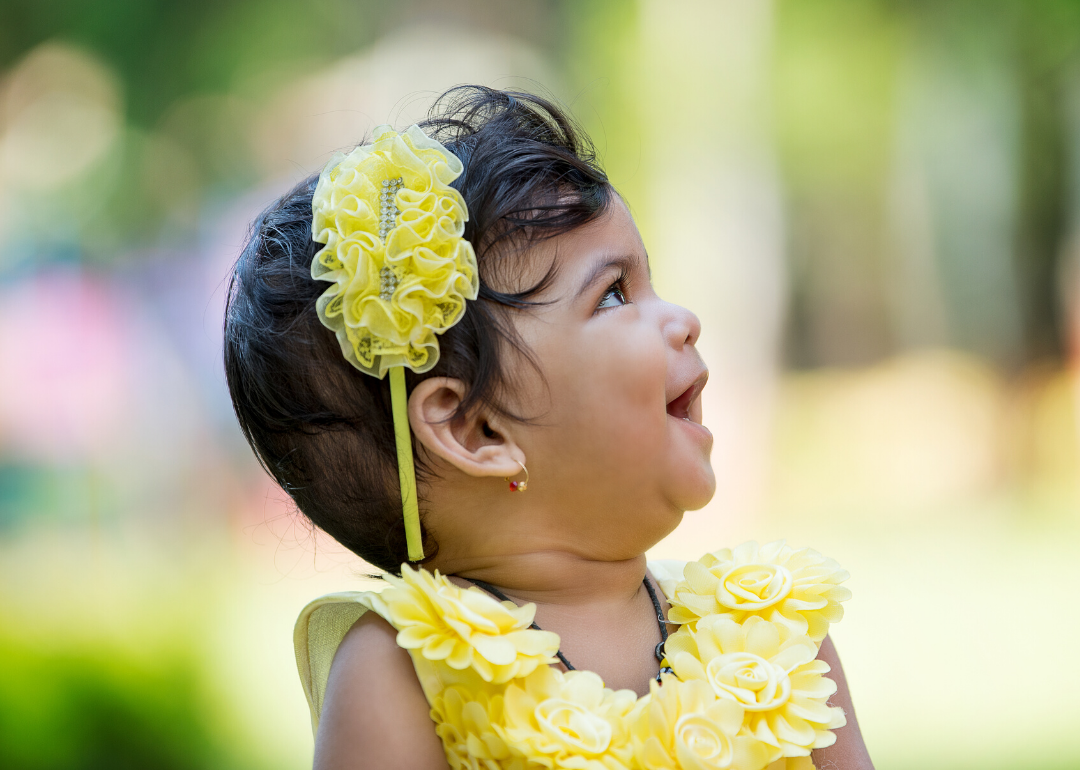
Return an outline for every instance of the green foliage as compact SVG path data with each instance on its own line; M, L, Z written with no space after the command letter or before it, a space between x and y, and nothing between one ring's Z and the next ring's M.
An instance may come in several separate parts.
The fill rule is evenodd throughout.
M380 4L334 0L299 3L289 0L126 0L92 2L85 0L6 0L0 7L0 70L11 66L25 53L44 41L54 39L78 45L96 53L117 70L124 84L130 122L148 128L175 100L189 94L230 90L237 76L262 70L270 74L329 61L370 44L377 35Z
M203 770L245 767L230 749L224 749L219 727L211 723L211 709L194 664L184 656L166 652L142 661L121 650L105 648L52 651L8 639L0 641L0 655L5 673L0 678L0 767L10 770Z

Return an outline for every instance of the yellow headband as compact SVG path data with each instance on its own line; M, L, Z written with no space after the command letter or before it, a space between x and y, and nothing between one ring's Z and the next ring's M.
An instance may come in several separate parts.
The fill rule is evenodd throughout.
M459 159L415 125L400 134L385 125L375 129L373 143L334 158L321 173L313 198L312 239L325 245L312 260L312 278L333 283L317 300L316 309L321 322L336 333L344 356L357 370L381 378L389 371L400 484L409 561L422 560L423 554L403 366L422 374L436 365L440 354L437 336L461 320L467 300L476 299L480 278L472 245L462 236L469 215L463 197L448 185L464 171Z

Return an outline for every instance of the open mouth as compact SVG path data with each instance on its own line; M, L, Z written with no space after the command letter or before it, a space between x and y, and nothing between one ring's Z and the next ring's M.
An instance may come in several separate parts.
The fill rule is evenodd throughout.
M705 385L706 378L702 376L678 396L667 404L667 413L676 418L694 422L699 422L693 419L690 410L696 399L698 399Z

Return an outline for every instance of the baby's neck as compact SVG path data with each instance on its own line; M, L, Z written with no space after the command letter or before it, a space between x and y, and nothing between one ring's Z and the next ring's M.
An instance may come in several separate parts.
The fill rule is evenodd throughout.
M591 560L568 552L550 550L512 555L504 555L494 559L477 558L437 565L440 569L460 579L476 579L495 586L519 603L532 602L540 606L580 607L624 604L632 600L640 589L646 570L646 559L644 554L626 560L614 561Z
M561 651L575 667L597 673L609 687L633 689L639 696L646 694L657 669L654 647L661 640L656 614L643 582L646 572L645 554L623 561L596 561L557 551L544 551L503 558L489 564L476 563L456 570L452 581L467 587L466 577L484 581L496 587L519 605L529 601L536 605L535 621L542 629L559 633ZM661 596L662 609L666 614L666 605Z

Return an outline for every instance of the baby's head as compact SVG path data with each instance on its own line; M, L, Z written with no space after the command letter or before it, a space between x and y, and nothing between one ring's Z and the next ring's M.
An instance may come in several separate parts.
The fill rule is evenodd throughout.
M469 302L461 321L439 337L440 361L424 375L407 371L409 409L427 559L449 573L459 564L512 551L562 549L605 560L634 557L676 526L684 511L700 507L712 496L714 482L708 459L712 438L700 424L700 393L707 373L694 348L699 329L693 314L659 299L650 287L647 254L625 204L609 184L589 141L558 107L536 96L466 86L443 95L421 128L461 160L465 170L454 183L470 212L464 235L475 248L480 276L479 297ZM243 431L265 468L315 524L370 563L393 572L407 559L389 383L355 369L316 313L316 300L328 287L311 276L311 262L322 245L312 240L312 199L318 176L311 176L261 214L233 273L225 322L225 367L233 403ZM519 463L529 467L530 484L526 493L511 493L503 477L524 478Z

